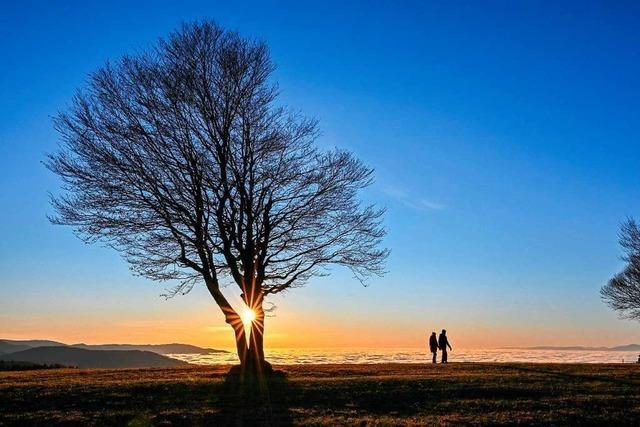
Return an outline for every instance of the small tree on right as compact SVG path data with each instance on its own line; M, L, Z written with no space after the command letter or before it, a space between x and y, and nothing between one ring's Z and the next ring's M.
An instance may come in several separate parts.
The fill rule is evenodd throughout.
M633 219L628 219L621 227L619 238L619 242L623 250L624 254L622 258L627 264L623 271L615 275L601 290L601 295L603 299L611 308L620 313L622 317L636 320L640 320L640 228L637 222Z

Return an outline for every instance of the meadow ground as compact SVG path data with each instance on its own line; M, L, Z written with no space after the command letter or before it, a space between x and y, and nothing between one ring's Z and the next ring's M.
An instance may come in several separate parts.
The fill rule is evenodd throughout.
M278 367L285 373L261 385L266 391L261 394L256 388L240 386L236 377L226 375L229 366L188 367L164 369L88 370L65 369L13 372L0 372L0 425L125 425L134 426L157 425L368 425L497 424L582 425L589 424L640 425L640 365L513 364L452 363L447 365L307 365Z

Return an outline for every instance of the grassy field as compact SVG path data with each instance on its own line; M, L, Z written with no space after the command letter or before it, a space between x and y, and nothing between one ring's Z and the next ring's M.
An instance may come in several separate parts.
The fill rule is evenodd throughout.
M0 425L127 425L134 426L157 425L352 425L501 424L572 425L583 424L640 425L640 365L578 365L453 363L448 365L326 365L280 367L285 373L262 385L263 392L240 386L236 377L226 376L229 367L193 367L162 369L84 370L67 369L0 373Z

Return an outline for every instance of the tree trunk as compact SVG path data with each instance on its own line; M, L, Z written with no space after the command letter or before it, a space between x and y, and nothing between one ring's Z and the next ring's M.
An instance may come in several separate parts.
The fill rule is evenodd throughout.
M241 365L245 365L248 353L248 349L244 327L244 326L240 318L238 321L230 324L233 328L235 337L237 352Z
M253 308L256 316L255 320L251 324L249 344L248 353L248 357L254 365L258 373L265 368L264 345L264 313L262 306Z
M240 361L240 372L255 375L271 374L272 370L271 365L265 361L264 354L264 323L265 315L263 307L263 294L260 292L251 296L242 295L245 304L253 310L255 314L255 320L251 323L249 340L247 340L244 323L239 315L232 307L216 286L208 286L210 292L214 299L221 309L225 317L225 322L231 326L234 332L238 357Z
M239 374L247 379L268 376L274 372L270 363L265 360L264 353L264 342L263 338L264 332L264 312L260 307L260 310L254 309L256 312L256 318L252 323L250 330L250 335L247 343L246 337L243 324L240 328L234 327L234 331L240 365L235 369L231 371Z
M250 326L250 334L246 351L246 357L241 361L242 371L259 376L272 373L271 365L265 361L264 350L264 327L265 313L262 305L263 299L261 295L257 297L246 301L247 305L255 312L255 318Z
M248 348L244 326L241 318L220 291L216 284L207 281L207 286L212 296L222 311L225 318L225 322L231 326L234 332L236 344L237 352L243 370L247 363Z

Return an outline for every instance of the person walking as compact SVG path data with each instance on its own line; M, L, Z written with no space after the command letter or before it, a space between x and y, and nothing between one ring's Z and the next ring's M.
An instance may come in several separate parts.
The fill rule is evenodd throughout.
M435 332L432 332L432 333L429 339L429 343L430 351L432 354L432 363L436 363L437 362L436 358L437 358L438 343Z
M452 351L452 348L450 344L446 335L446 331L444 328L438 338L438 346L440 349L442 353L441 359L441 363L447 363L447 348Z

